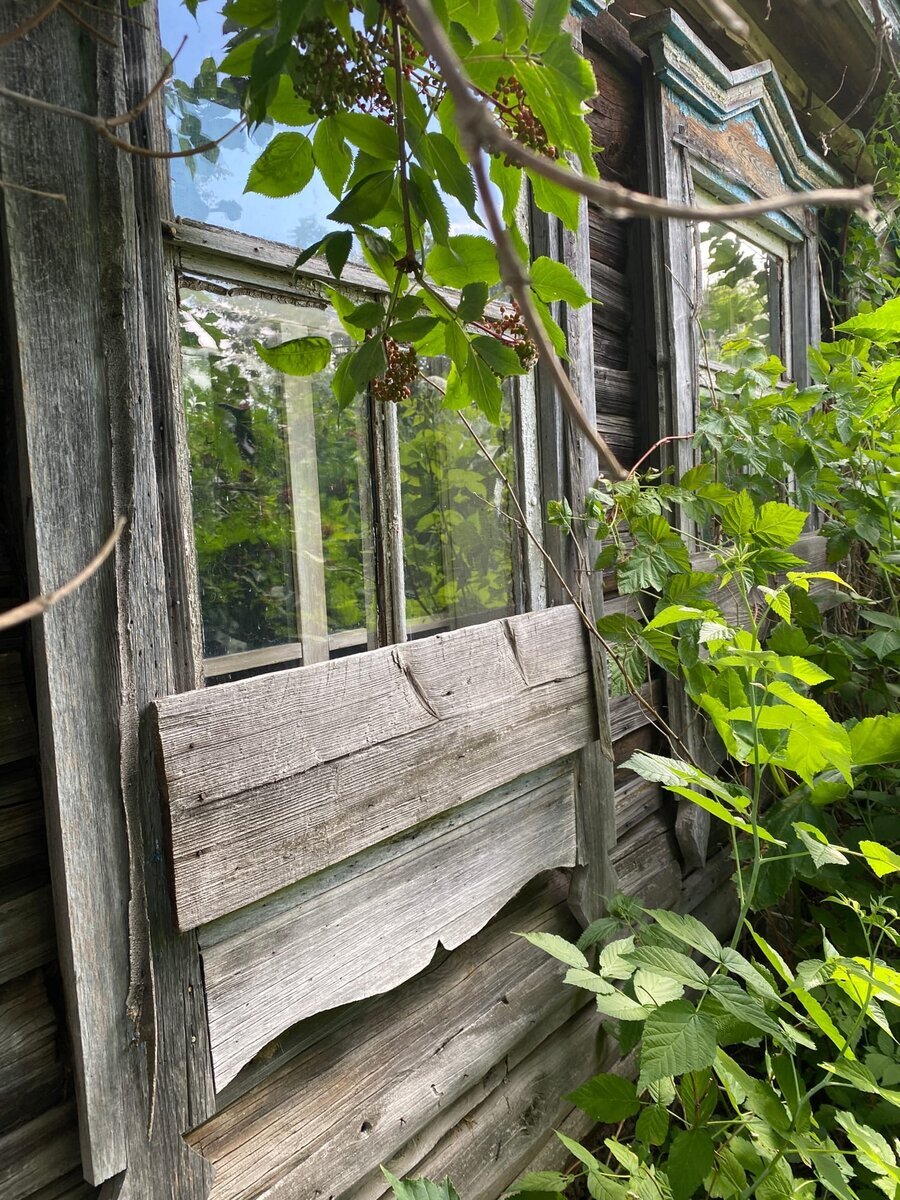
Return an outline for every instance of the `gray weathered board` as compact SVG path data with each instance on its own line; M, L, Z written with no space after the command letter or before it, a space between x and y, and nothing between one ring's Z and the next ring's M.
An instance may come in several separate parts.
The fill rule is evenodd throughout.
M547 868L575 865L574 776L570 759L514 782L318 876L202 929L200 936L216 1087L220 1091L253 1055L287 1027L315 1013L390 990L426 967L439 944L449 951L471 938L531 879Z
M179 928L186 929L231 912L585 746L595 738L597 726L584 629L576 609L566 606L439 635L421 642L162 699L157 706L157 733L170 823L175 902Z

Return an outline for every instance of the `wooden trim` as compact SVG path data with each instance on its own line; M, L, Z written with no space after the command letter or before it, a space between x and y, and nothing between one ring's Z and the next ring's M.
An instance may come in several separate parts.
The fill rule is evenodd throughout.
M160 700L156 712L161 768L168 806L176 910L179 928L189 928L238 908L586 745L596 728L582 621L572 606L455 630L416 642Z

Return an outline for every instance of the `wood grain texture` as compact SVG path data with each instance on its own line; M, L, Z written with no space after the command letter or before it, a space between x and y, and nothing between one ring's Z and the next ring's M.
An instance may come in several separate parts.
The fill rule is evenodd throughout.
M574 608L525 615L444 634L417 643L160 700L155 711L171 829L175 898L179 924L183 929L227 913L586 745L595 730L583 628Z
M549 868L575 865L574 781L571 763L518 781L347 863L323 880L313 880L202 930L200 937L216 1086L219 1091L259 1049L289 1026L317 1012L388 991L424 968L439 945L451 951L479 931L528 881Z
M440 1180L449 1176L461 1197L493 1197L501 1195L528 1167L535 1154L572 1111L572 1106L562 1098L595 1073L609 1068L617 1052L601 1054L604 1039L595 1007L590 1005L546 1039L516 1069L506 1069L501 1083L479 1104L470 1109L424 1157L404 1169L407 1176ZM391 1189L384 1189L382 1177L376 1200L391 1200ZM354 1200L360 1191L353 1189ZM350 1200L350 1194L338 1200Z
M53 960L56 955L56 941L53 914L53 903L49 883L34 887L32 881L25 879L0 889L0 984Z
M0 1138L0 1194L6 1200L25 1200L69 1174L79 1163L79 1148L77 1122L73 1103L68 1103L51 1109Z
M549 1023L556 1024L582 1007L584 998L561 986L561 966L516 936L515 930L546 928L572 937L574 924L563 904L565 883L560 879L509 906L502 916L435 968L369 1006L362 1026L351 1025L320 1047L313 1047L190 1135L190 1142L216 1166L212 1200L249 1199L263 1191L272 1198L336 1197L370 1173L396 1148L400 1133L410 1138L451 1105L509 1053L539 1044Z
M35 860L46 860L47 852L41 791L33 766L28 764L18 768L7 768L0 778L0 871L8 872L15 866Z
M56 1014L48 996L42 973L34 970L0 987L0 1131L38 1116L64 1099L65 1071L58 1044L60 1039Z
M2 699L0 706L0 765L15 762L34 754L36 750L36 732L24 680L21 657L17 651L0 653L0 695Z
M60 955L71 1033L84 1171L97 1183L129 1168L121 1197L170 1195L175 1176L185 1198L202 1195L202 1162L199 1177L180 1136L188 1123L205 1112L195 1073L203 1075L205 1021L196 948L171 938L149 740L141 717L150 697L175 688L175 676L156 463L160 415L150 377L145 298L154 295L147 254L161 259L158 201L166 186L159 164L135 163L83 126L31 108L4 104L0 133L0 173L4 180L67 194L65 205L7 189L2 195L10 351L25 510L30 593L50 591L72 576L104 541L119 513L129 521L113 557L77 594L33 625L38 719ZM0 74L6 86L27 93L40 78L45 100L87 112L123 112L146 95L160 74L149 8L140 23L106 19L107 42L87 38L71 21L50 19L0 51ZM165 144L164 117L161 97L121 134L149 141ZM17 0L4 7L10 26L33 11L33 4ZM127 82L121 37L133 39L135 71ZM151 1137L149 1111L155 1090L157 1102Z

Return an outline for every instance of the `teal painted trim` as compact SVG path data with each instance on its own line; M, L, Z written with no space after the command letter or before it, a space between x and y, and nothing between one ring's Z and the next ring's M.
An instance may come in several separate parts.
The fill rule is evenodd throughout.
M776 160L788 186L796 190L808 190L842 183L841 176L810 147L806 140L773 64L769 60L731 72L680 17L669 9L655 16L639 22L632 32L632 39L648 53L656 76L684 109L712 125L723 125L745 114L753 114L764 137L766 145Z
M606 10L609 0L572 0L571 6L571 10L574 15L582 19L598 16Z

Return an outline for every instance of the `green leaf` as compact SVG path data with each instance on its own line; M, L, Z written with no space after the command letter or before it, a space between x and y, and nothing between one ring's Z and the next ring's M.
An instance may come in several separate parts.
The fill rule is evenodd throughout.
M649 1146L661 1146L665 1140L669 1126L669 1117L666 1108L660 1105L652 1105L643 1109L635 1125L635 1135L639 1141Z
M446 351L451 361L456 367L458 372L463 372L468 362L470 353L470 344L469 339L459 323L451 321L446 324L445 335ZM467 402L471 402L472 397L470 396Z
M500 273L495 246L488 238L477 235L464 234L450 237L447 244L434 247L426 259L426 268L433 281L439 286L462 288L471 283L482 283L490 286L499 282Z
M708 983L708 974L701 966L688 956L676 950L658 946L643 946L634 950L629 956L632 962L645 969L674 980L686 986L694 988L705 988Z
M324 239L322 245L327 263L335 278L340 279L343 270L349 257L353 242L353 234L349 231L333 231Z
M439 323L437 318L425 315L398 322L391 326L390 335L397 341L403 343L414 343L431 333Z
M559 357L564 361L568 361L566 337L559 325L553 317L549 307L546 303L535 297L535 305L551 344Z
M666 1162L666 1173L674 1200L688 1200L694 1193L712 1169L714 1160L714 1144L708 1132L703 1129L691 1129L675 1134Z
M437 132L429 132L422 138L415 152L417 157L424 165L432 168L444 192L456 198L471 218L481 224L476 207L476 192L470 169L458 150L445 134Z
M587 958L576 946L557 935L545 932L519 933L527 941L570 967L589 969L589 964Z
M379 171L365 177L350 190L331 213L327 214L329 219L339 223L357 225L369 222L380 214L390 198L394 184L394 171Z
M498 0L497 7L501 36L505 44L515 51L520 50L525 42L528 30L526 20L519 0Z
M900 713L865 718L849 729L850 749L854 767L896 763L900 761Z
M648 915L668 934L715 961L719 960L723 948L715 934L693 916L671 912L667 910L646 910Z
M527 373L515 351L490 335L476 335L471 340L470 346L487 364L498 376L504 377L523 374Z
M419 210L428 224L436 244L445 244L449 236L450 224L447 209L434 184L424 170L414 164L410 168L410 188L415 207Z
M470 354L464 373L466 385L476 406L493 425L499 424L502 407L502 392L500 382L489 366L477 354Z
M557 1137L562 1144L578 1161L592 1169L599 1169L600 1164L594 1155L578 1142L559 1131L555 1131Z
M799 539L809 514L797 510L788 505L771 501L762 505L750 531L753 538L759 544L772 547L789 548Z
M877 842L866 840L859 842L859 848L872 871L881 878L900 870L900 856L892 850Z
M529 1173L519 1178L511 1189L511 1193L515 1195L524 1192L558 1194L564 1193L573 1180L574 1176L552 1171L539 1171Z
M268 115L279 124L291 126L307 126L313 124L316 119L306 102L297 96L290 78L283 74L279 78L277 91L273 99L269 101L267 108Z
M489 293L489 289L486 283L475 282L468 284L463 288L457 307L457 319L465 324L477 321L483 316ZM517 4L518 0L514 0Z
M397 1200L459 1200L459 1196L449 1179L445 1178L442 1184L438 1185L426 1179L421 1179L400 1181L386 1168L382 1165L381 1170L388 1181Z
M396 161L399 157L398 130L375 117L365 113L344 111L337 114L335 120L338 130L346 139L372 157L389 161Z
M530 52L537 54L548 48L551 43L560 33L569 9L569 0L536 0L528 34L528 44Z
M385 310L382 304L375 301L368 301L356 307L343 318L347 323L365 330L370 330L379 326L385 318Z
M781 1039L781 1028L767 1012L761 1003L752 997L734 980L727 976L718 975L711 979L710 988L712 993L728 1013L762 1033L766 1033L777 1039Z
M316 166L329 190L336 199L340 199L352 166L352 156L338 127L335 116L328 116L319 121L313 137L313 152Z
M383 375L387 367L387 361L382 337L376 337L366 341L354 352L351 365L349 368L350 374L358 390L362 389L373 379Z
M734 539L744 539L753 527L756 516L755 507L751 498L747 492L740 492L724 506L722 514L722 526L725 532Z
M286 197L302 191L310 181L314 172L314 165L312 145L304 134L295 132L284 132L276 135L252 166L244 192L252 192L271 197Z
M596 1076L565 1097L569 1101L595 1120L607 1124L615 1124L636 1114L641 1107L634 1082L615 1074L605 1073Z
M291 376L308 376L324 369L331 359L332 347L329 339L321 336L310 336L290 340L272 347L266 347L254 340L254 346L260 358L274 369Z
M836 327L839 332L843 332L883 344L892 344L900 340L900 297L895 297L872 312L858 314Z
M673 1000L651 1011L646 1020L640 1054L640 1075L638 1085L639 1092L656 1080L679 1075L712 1065L716 1055L716 1032L714 1020L698 1011L686 1000Z
M580 215L580 197L578 192L561 184L549 180L543 175L529 169L525 171L531 184L532 197L538 208L559 218L568 229L577 231Z
M564 301L574 307L579 307L590 302L590 297L580 282L565 264L541 256L532 263L530 274L531 286L541 300L545 302Z
M824 834L813 826L804 822L793 822L792 826L796 834L811 857L816 868L821 868L829 864L840 865L847 865L849 860L839 848L830 844Z

